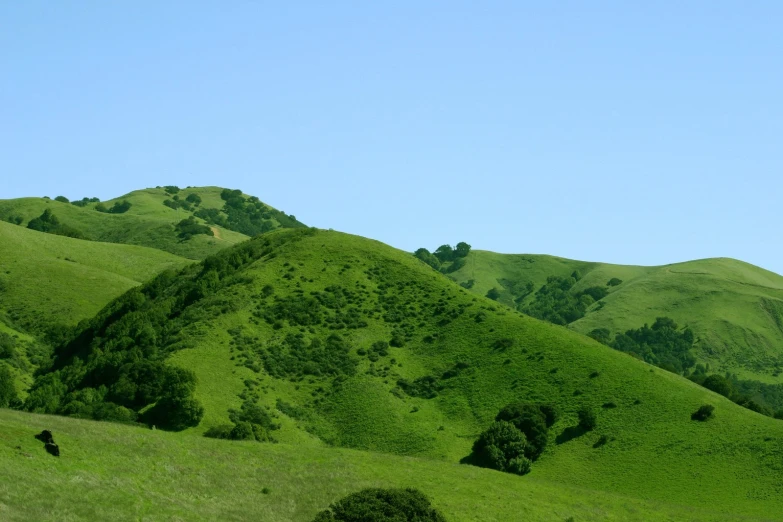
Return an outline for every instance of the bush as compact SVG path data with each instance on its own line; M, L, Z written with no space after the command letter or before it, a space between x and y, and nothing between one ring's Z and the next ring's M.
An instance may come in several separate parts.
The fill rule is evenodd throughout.
M591 431L595 429L597 425L597 419L596 415L593 410L587 407L584 407L578 411L578 415L579 425L583 430L587 431Z
M180 190L180 188L176 186L164 186L164 191L168 194L172 195L177 194Z
M127 200L123 200L120 202L115 202L113 206L107 212L114 214L119 214L127 212L131 208L132 204Z
M14 404L18 401L17 391L14 385L14 377L9 368L4 364L0 364L0 408L6 408Z
M616 277L611 279L607 282L607 286L611 286L612 287L621 285L623 281Z
M192 215L180 221L175 227L179 237L184 240L188 240L195 235L204 234L202 235L214 236L214 233L209 226L197 223Z
M64 196L57 196L55 199L55 201L66 203L70 203L69 199Z
M525 456L532 461L536 460L543 452L548 442L548 430L557 420L557 411L553 405L541 405L519 402L506 405L497 415L494 420L508 422L525 435L527 445Z
M485 296L490 299L495 300L497 300L500 296L500 292L497 288L493 287L488 291L487 292Z
M74 229L67 225L60 223L59 219L54 215L50 209L46 209L41 216L31 219L26 228L38 231L52 234L81 239L86 239L79 231Z
M514 424L504 421L495 421L490 426L473 444L473 461L479 466L522 475L529 473L532 461L525 456L528 449L528 443L524 433L517 429Z
M437 378L428 375L428 376L419 377L412 382L405 379L401 379L397 381L397 385L409 396L427 399L431 399L437 397L442 387Z
M198 195L194 193L192 193L187 196L186 201L187 202L193 204L194 206L198 206L202 201L202 198Z
M413 488L399 489L368 488L352 494L330 505L328 509L317 514L313 522L404 522L408 521L419 522L446 522L444 516L436 509L432 507L429 499L421 492Z
M705 421L712 417L714 410L714 406L706 404L708 405L703 405L695 412L691 415L691 419L699 421Z

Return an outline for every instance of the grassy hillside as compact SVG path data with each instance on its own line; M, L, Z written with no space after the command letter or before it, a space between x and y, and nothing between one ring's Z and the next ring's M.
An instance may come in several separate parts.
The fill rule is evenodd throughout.
M209 225L214 235L197 234L186 240L179 236L176 224L202 209L222 210L225 202L221 198L222 189L218 187L185 188L175 194L167 193L165 188L154 188L135 191L110 201L100 203L109 211L115 203L130 202L130 208L123 213L97 212L98 203L90 203L83 206L42 198L23 198L11 200L0 200L0 221L21 220L21 225L26 226L32 219L41 215L46 209L50 209L61 222L91 240L151 247L191 259L202 259L222 249L247 239L247 235L216 225ZM269 206L269 228L303 226L299 222ZM198 205L188 205L189 209L166 206L165 201L172 202L175 195L182 204L191 193L199 197L201 201ZM204 223L203 219L197 218L195 222Z
M577 332L587 333L596 328L607 328L614 334L655 322L656 317L667 316L692 329L698 338L694 353L701 362L709 363L714 371L737 373L740 378L754 379L770 383L783 383L783 277L743 262L725 258L701 260L656 267L627 266L577 261L542 255L510 255L475 250L468 255L465 266L449 275L465 286L473 279L471 291L484 296L492 288L498 289L500 294L498 301L509 306L522 308L534 299L536 290L545 284L548 276L568 277L574 270L581 271L582 278L573 289L574 293L592 286L605 286L610 294L589 308L585 317L568 325ZM614 277L623 281L621 285L606 287L607 282ZM528 294L525 285L533 282L534 291Z
M105 423L0 410L0 460L3 464L3 485L0 489L0 514L5 521L120 520L241 520L309 522L317 512L344 495L364 487L417 487L426 493L449 522L522 520L533 522L565 521L570 517L579 521L712 521L751 520L730 509L694 509L559 484L534 475L522 477L451 463L342 449L225 441ZM62 451L60 458L50 457L33 435L50 428ZM773 511L756 520L781 520Z
M94 315L111 300L166 269L177 269L191 263L186 259L161 251L143 247L87 241L38 232L4 222L0 222L0 301L0 311L15 324L32 332L54 327L71 326Z
M280 428L270 433L283 444L296 444L302 452L319 451L326 444L455 463L469 454L472 442L504 405L518 400L554 403L562 415L550 432L550 444L524 480L541 480L571 488L584 488L691 508L703 513L723 511L761 519L783 511L783 423L752 412L682 378L653 367L568 330L531 319L458 287L410 255L371 240L339 233L307 229L274 232L246 242L176 274L167 273L109 306L58 352L57 372L36 383L39 411L89 411L89 400L108 400L143 413L154 399L142 399L143 371L136 358L140 355L192 370L199 379L194 394L207 410L194 435L229 420L229 408L239 409L243 402L260 406ZM588 406L598 412L598 427L587 434L577 428L577 409ZM705 402L716 406L715 418L707 422L692 421L690 415Z

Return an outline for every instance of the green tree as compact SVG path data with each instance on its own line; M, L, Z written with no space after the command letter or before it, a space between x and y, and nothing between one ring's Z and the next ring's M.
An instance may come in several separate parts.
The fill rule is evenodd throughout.
M64 196L57 196L55 199L55 201L66 203L69 203L69 199Z
M0 363L0 408L6 408L15 404L18 400L17 392L14 383L14 377L9 368L4 364Z
M441 263L453 260L454 258L454 250L449 244L445 244L437 248L434 254L438 259Z
M583 430L587 431L591 431L595 429L597 425L597 418L595 412L591 409L587 407L583 407L578 411L578 415L579 425Z
M462 258L466 257L469 253L471 249L471 245L470 245L465 242L458 242L453 254L457 257Z
M413 488L401 489L391 489L369 488L349 495L330 505L328 509L317 514L313 522L446 522L444 516L436 509L432 507L429 499L421 492Z
M528 449L528 443L525 435L510 422L502 421L495 421L479 437L474 443L472 456L475 463L479 466L522 475L530 471L530 460L525 456Z

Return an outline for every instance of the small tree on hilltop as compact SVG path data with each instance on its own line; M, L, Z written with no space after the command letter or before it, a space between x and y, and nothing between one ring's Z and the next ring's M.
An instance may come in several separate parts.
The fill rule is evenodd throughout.
M455 256L461 258L466 257L469 253L471 249L471 245L470 245L465 242L459 242L456 246L454 253Z

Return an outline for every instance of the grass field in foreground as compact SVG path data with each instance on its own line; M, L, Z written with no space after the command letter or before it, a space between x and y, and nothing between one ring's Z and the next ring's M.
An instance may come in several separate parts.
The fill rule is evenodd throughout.
M67 522L81 520L247 520L277 522L307 522L331 502L364 487L417 487L427 494L450 522L486 521L555 522L573 518L574 522L605 521L691 521L782 520L780 512L750 518L717 504L714 509L695 509L559 484L533 475L520 477L464 465L342 449L224 441L113 424L0 410L0 461L3 475L0 484L0 518L7 522L36 521ZM34 435L44 429L51 429L62 453L59 458L49 456Z

